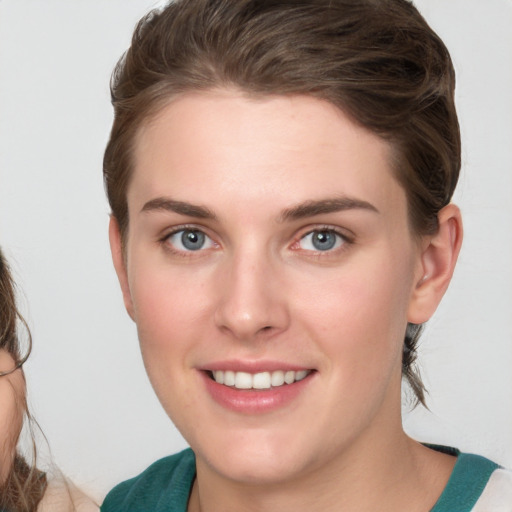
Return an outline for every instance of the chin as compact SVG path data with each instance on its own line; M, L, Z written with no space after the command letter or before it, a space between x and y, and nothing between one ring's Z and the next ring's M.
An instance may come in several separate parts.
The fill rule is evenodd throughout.
M236 455L232 454L229 458L224 457L208 461L212 469L225 478L240 483L254 486L279 484L287 480L292 479L300 472L301 465L299 461L285 460L281 457L267 453L254 457L253 453L242 453L238 452Z
M307 447L306 440L294 440L292 436L274 432L244 432L236 433L231 431L225 440L216 439L206 445L202 443L198 446L192 445L198 460L198 466L203 462L212 470L224 478L248 485L261 485L278 484L296 477L307 470L311 466L306 453Z

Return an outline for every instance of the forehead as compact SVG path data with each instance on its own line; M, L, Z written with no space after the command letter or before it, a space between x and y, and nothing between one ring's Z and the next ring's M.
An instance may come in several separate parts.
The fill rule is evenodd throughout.
M128 193L128 205L142 205L144 201L167 194L179 200L190 200L190 197L175 197L193 193L196 201L205 204L229 197L240 199L248 206L255 202L273 205L323 198L327 195L365 196L380 203L403 197L403 190L394 177L391 168L390 148L387 142L356 124L332 104L309 96L267 96L253 98L231 89L196 93L188 93L173 100L139 131L135 145L135 167Z

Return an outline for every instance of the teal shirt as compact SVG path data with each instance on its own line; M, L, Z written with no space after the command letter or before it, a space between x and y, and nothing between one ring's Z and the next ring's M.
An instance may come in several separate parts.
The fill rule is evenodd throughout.
M119 484L107 496L101 508L101 512L186 512L189 495L195 476L195 456L191 449L187 449L177 454L161 459L153 464L137 477ZM437 446L432 446L433 449L458 456L453 472L444 491L431 512L470 512L480 497L491 475L500 466L483 457L459 452L455 449Z
M492 473L500 467L495 463L484 457L472 454L462 453L455 449L448 447L429 445L432 448L442 452L457 456L457 460L448 482L443 492L431 512L470 512L476 504L490 478Z
M195 476L195 457L192 449L187 449L179 453L162 459L154 463L138 476L119 484L107 495L101 508L101 512L186 512L190 492Z

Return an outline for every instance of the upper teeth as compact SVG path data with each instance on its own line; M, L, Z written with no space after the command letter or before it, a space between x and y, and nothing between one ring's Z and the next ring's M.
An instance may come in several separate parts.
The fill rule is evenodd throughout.
M222 384L240 389L268 389L272 387L276 387L302 380L311 372L309 370L291 371L285 371L279 370L271 372L262 372L254 374L243 372L226 371L218 370L212 372L214 379L217 383Z

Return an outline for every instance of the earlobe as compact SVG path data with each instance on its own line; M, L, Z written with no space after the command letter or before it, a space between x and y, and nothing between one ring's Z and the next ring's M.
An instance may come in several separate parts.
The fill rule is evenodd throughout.
M134 320L134 311L128 279L126 264L124 256L121 236L118 221L111 215L109 225L109 239L113 263L122 291L125 307L130 317Z
M421 255L421 264L418 271L419 275L412 293L412 297L409 308L408 321L415 324L420 324L428 321L437 308L451 280L461 246L463 232L461 215L458 207L453 204L449 204L440 211L438 215L439 227L437 233L425 239L425 243Z

